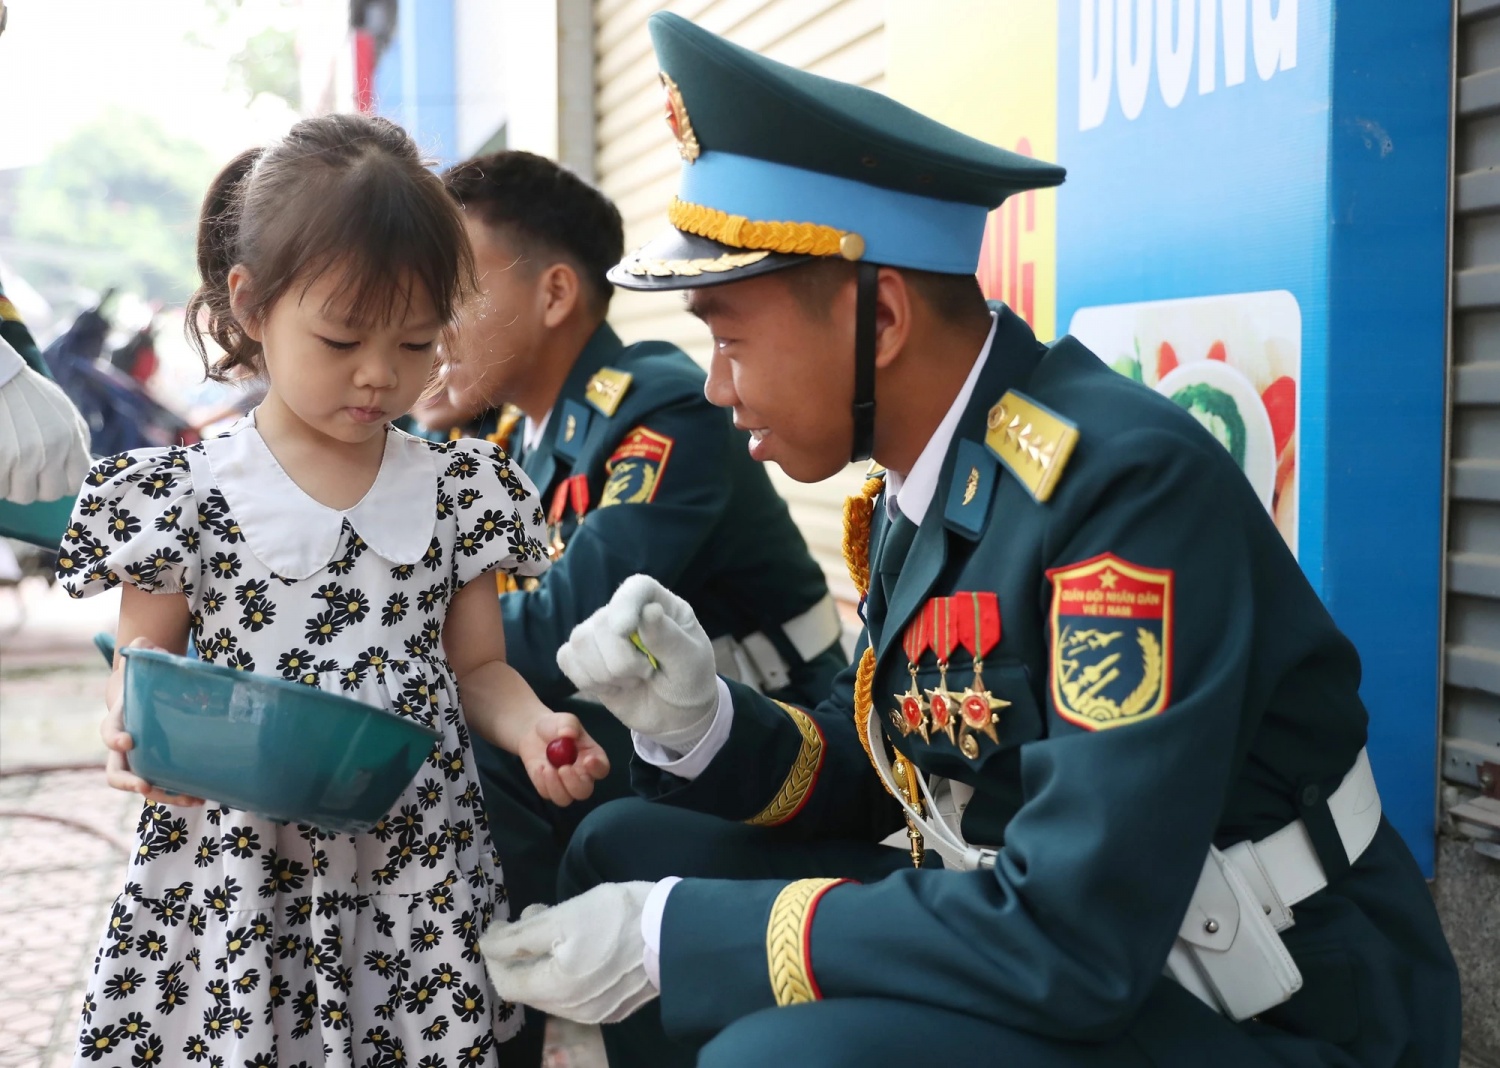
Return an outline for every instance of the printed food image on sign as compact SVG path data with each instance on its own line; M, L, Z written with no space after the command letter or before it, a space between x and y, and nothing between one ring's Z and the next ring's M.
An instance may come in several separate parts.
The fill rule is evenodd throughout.
M1297 552L1297 458L1301 347L1301 312L1294 295L1284 290L1080 308L1074 315L1068 331L1121 373L1158 390L1194 415L1230 453L1260 497L1292 552Z
M1135 566L1109 553L1085 562L1048 573L1054 588L1051 614L1052 656L1050 669L1053 700L1060 717L1088 730L1110 729L1154 716L1166 708L1170 697L1172 642L1172 572Z
M674 443L673 439L642 427L638 427L623 438L606 464L607 480L599 504L600 508L621 504L645 503L653 499Z

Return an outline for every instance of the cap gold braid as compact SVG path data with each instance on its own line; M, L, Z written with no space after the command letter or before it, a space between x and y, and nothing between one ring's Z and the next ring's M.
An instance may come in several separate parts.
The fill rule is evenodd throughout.
M869 547L870 533L876 498L884 486L884 479L871 478L866 480L859 494L846 498L844 506L844 536L842 548L845 563L859 596L863 599L868 593L870 577ZM873 767L875 763L870 747L867 727L873 704L873 679L877 661L873 649L867 646L861 657L855 681L854 696L855 725L858 738ZM888 783L880 776L882 784L895 797Z
M864 240L857 234L817 223L753 220L674 197L669 207L668 220L673 227L732 247L781 253L820 256L840 256L850 260L859 260L864 252Z

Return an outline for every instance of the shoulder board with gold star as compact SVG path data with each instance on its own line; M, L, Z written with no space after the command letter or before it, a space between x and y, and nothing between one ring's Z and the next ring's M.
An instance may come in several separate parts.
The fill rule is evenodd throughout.
M599 370L587 383L585 394L585 400L604 415L608 417L613 415L627 391L632 381L632 374L607 367Z
M1049 499L1060 479L1080 435L1075 424L1015 390L1010 390L988 411L986 445L1040 504Z

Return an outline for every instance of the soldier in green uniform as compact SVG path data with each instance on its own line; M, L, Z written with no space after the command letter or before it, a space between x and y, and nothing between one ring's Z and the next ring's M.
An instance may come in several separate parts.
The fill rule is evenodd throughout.
M553 902L561 853L579 819L602 800L629 795L630 732L597 704L573 700L574 686L557 667L556 652L576 625L600 608L627 576L644 571L691 603L711 639L718 669L753 689L789 701L815 702L848 662L840 643L841 625L824 577L763 469L747 456L744 434L704 397L705 372L677 347L657 341L625 346L605 321L612 290L605 274L623 255L623 227L617 208L598 191L553 161L512 150L474 159L447 172L444 182L464 208L482 291L456 333L448 369L448 388L470 407L480 397L489 410L467 430L506 446L542 494L556 562L540 579L500 593L509 659L545 701L578 714L622 770L598 787L590 803L559 809L538 798L518 760L482 743L476 747L489 820L505 867L513 913L534 902Z
M1232 458L1185 411L1108 368L1071 337L1044 346L1010 309L984 303L972 278L986 213L1016 191L1059 184L1062 170L971 140L881 96L774 64L666 14L650 22L684 168L669 235L621 264L612 277L640 288L681 289L716 337L707 394L752 431L754 453L809 481L869 452L885 469L849 507L847 555L864 596L859 660L815 707L779 703L715 677L694 611L647 578L632 579L558 653L570 677L645 738L669 738L675 766L638 742L634 799L603 806L580 827L563 865L564 903L487 937L483 949L502 995L578 1019L604 1021L612 1064L1166 1066L1455 1065L1460 1003L1455 969L1419 869L1382 813L1366 755L1357 653L1330 619ZM901 850L876 844L906 824Z

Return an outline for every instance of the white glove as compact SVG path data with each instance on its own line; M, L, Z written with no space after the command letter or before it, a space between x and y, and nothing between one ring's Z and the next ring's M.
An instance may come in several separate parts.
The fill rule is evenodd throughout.
M669 750L686 754L708 733L719 703L713 647L689 605L646 574L627 577L608 603L574 628L568 642L557 651L557 663L585 698L599 701L627 727ZM638 635L650 658L629 639L633 633Z
M505 1000L532 1006L548 1014L585 1024L618 1023L658 995L646 972L641 919L653 882L605 883L555 907L530 906L515 923L491 925L478 943L495 989Z
M24 365L0 387L0 499L20 504L54 500L76 493L90 467L90 435L84 419L56 384ZM0 368L8 364L8 357L21 358L10 346L0 340Z

